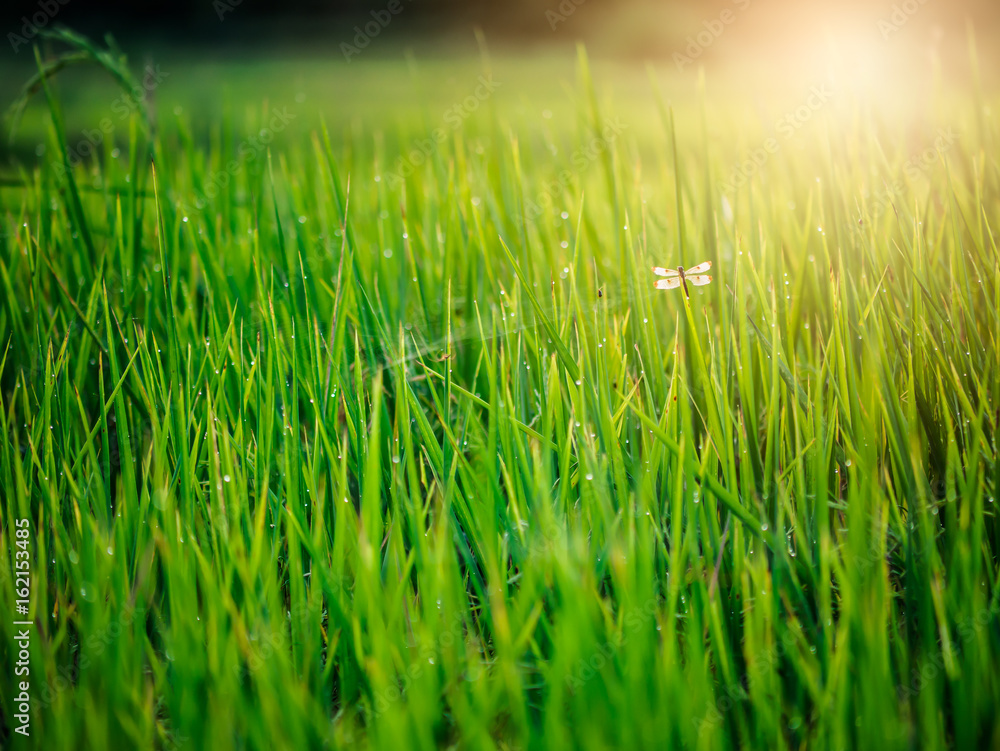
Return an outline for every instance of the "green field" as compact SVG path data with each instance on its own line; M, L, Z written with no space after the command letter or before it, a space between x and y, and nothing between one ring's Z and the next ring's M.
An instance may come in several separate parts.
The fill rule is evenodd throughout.
M974 53L962 87L930 79L895 97L808 75L764 97L691 71L589 60L582 47L526 58L477 51L455 59L193 64L164 62L162 83L144 88L144 65L71 39L50 51L82 58L31 89L0 179L0 635L0 739L11 749L406 749L924 749L1000 747L1000 522L1000 346L1000 99L978 80ZM16 563L30 561L30 738L16 734ZM688 267L711 260L713 283L683 291L653 289L652 265Z

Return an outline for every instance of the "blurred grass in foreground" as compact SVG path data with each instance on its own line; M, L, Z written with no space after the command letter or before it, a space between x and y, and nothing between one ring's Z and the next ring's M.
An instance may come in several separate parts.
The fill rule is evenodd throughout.
M893 115L826 79L830 97L765 103L754 119L706 91L671 108L654 73L639 98L600 82L581 53L576 78L546 112L519 104L499 62L471 61L454 100L374 122L344 114L331 124L283 102L231 107L206 124L190 111L161 108L147 129L139 106L127 116L128 141L106 139L75 167L54 80L30 102L25 128L44 127L44 158L0 189L0 326L2 395L0 593L13 604L14 518L33 520L33 745L48 748L438 748L963 748L997 746L1000 654L997 521L1000 292L996 99L930 90L919 114ZM684 295L652 290L651 264L688 266L712 260L714 283ZM384 72L433 89L436 82L402 67ZM2 681L0 706L10 719L14 690ZM481 98L479 75L502 84ZM0 671L14 675L6 648Z

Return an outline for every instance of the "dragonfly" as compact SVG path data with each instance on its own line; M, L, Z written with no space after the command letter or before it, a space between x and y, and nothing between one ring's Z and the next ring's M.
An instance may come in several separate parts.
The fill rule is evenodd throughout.
M688 283L694 286L703 286L711 282L712 277L705 272L710 271L712 264L709 260L688 269L679 266L675 269L660 267L652 267L653 273L666 278L655 281L656 289L672 289L683 286L685 296L689 298Z

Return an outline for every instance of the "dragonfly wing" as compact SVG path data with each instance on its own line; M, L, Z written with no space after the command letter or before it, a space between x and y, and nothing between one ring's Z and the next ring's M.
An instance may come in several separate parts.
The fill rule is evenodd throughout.
M699 275L690 276L686 275L686 280L694 286L703 286L709 284L712 280L712 276L701 274Z
M658 280L655 283L655 288L660 289L673 289L681 286L681 279L678 275L674 277Z
M696 275L703 274L707 272L711 269L712 265L711 261L707 261L684 271L686 275Z
M675 269L666 268L662 267L653 267L652 269L653 273L659 276L668 277L679 277L679 272Z

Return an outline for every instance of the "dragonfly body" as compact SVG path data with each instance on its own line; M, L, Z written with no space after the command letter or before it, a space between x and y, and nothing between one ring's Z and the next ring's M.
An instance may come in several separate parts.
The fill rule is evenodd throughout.
M702 286L711 282L712 277L706 273L711 269L711 262L705 262L685 270L684 266L679 266L675 269L660 267L653 267L653 273L666 278L655 281L656 289L671 289L682 287L686 297L689 297L688 283L694 286Z
M686 297L689 297L689 293L688 288L683 266L678 266L677 269L684 291Z

